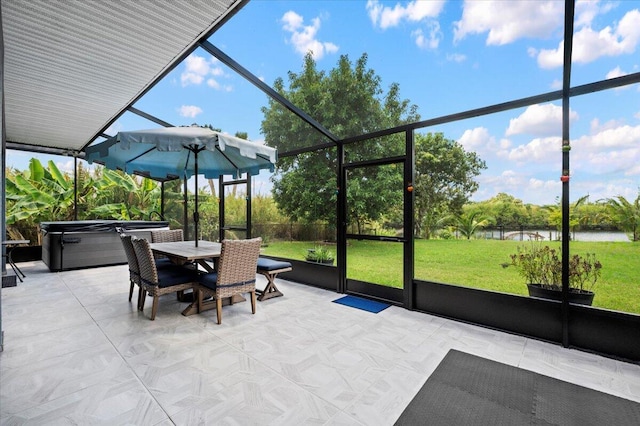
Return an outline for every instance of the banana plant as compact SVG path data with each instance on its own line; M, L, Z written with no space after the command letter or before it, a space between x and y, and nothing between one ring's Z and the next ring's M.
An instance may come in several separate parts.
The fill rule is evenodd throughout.
M32 158L29 165L29 170L21 173L12 171L7 175L6 184L7 212L6 224L10 225L22 220L32 219L36 222L50 220L70 220L73 214L74 194L72 180L60 171L53 161L49 161L46 170L38 159Z
M94 181L95 193L94 207L90 207L87 212L87 216L94 218L110 218L120 220L146 219L152 211L159 209L159 190L158 185L149 179L132 176L121 172L102 168L96 175L97 179Z

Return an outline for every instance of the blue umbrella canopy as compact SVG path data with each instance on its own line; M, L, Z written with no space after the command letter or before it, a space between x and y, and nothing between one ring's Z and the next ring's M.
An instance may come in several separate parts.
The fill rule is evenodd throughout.
M197 179L199 174L203 174L205 178L216 179L224 175L231 175L238 179L242 174L257 175L263 168L273 172L277 158L277 150L261 144L252 142L206 128L194 127L172 127L133 131L120 132L115 136L85 149L85 158L90 164L94 162L101 164L110 169L121 170L133 174L141 174L153 179L164 180L179 177L185 179L195 176L196 184L194 218L196 247L198 239L198 206Z
M199 173L210 179L216 179L223 175L231 175L236 178L245 173L256 176L263 168L273 172L277 158L277 149L201 127L169 127L146 130L120 132L115 136L97 144L87 147L85 151L85 159L90 163L97 162L110 169L122 170L128 173L142 173L156 179L165 179L177 176L187 179Z

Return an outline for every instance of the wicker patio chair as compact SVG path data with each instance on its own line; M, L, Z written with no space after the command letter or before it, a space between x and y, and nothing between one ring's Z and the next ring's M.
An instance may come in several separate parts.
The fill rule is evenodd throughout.
M181 229L175 229L171 230L151 230L151 243L160 243L171 242L184 241L183 230ZM158 267L162 267L172 262L165 256L163 255L154 254L156 260L156 264Z
M199 273L195 270L175 265L172 267L157 268L149 243L146 239L132 238L132 242L137 258L140 271L140 278L143 289L141 307L143 309L146 293L153 297L153 303L151 316L151 320L154 320L156 315L160 296L171 293L192 289L198 284Z
M175 229L171 230L151 230L151 242L154 243L184 241L183 230L181 229Z
M203 298L211 296L216 300L217 322L221 325L222 311L222 299L228 298L232 301L232 296L250 292L252 314L255 314L256 306L256 293L255 288L257 264L262 238L243 240L223 240L217 271L206 274L200 276L199 283L194 289L197 293L198 307L199 312L205 310Z
M138 310L141 310L141 301L143 297L143 288L141 285L140 272L136 255L132 242L132 236L120 233L120 237L124 248L128 264L130 281L129 302L131 302L134 288L137 284L139 288L137 306Z

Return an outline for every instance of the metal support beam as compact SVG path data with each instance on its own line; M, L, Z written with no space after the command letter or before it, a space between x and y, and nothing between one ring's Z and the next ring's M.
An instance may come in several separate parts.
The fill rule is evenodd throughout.
M569 265L570 209L569 187L570 171L569 153L570 145L570 97L571 67L574 21L575 0L565 0L564 56L562 100L562 202L561 208L562 214L562 287L562 343L564 347L568 347L570 343L569 328Z
M138 109L132 106L130 106L126 109L129 111L144 118L156 123L164 127L174 127L173 125L152 115Z
M333 142L337 142L338 138L309 115L293 104L269 86L219 49L209 42L205 40L200 42L200 46L209 53L257 87L262 91L296 115Z
M413 191L415 178L415 136L413 131L406 131L405 136L404 184L403 192L404 194L404 216L403 220L404 238L403 249L404 253L403 258L404 307L411 310L415 309L415 302L413 281L414 275L414 210L415 196Z
M346 187L347 183L346 178L346 170L344 166L345 158L344 145L338 144L336 148L337 152L337 198L336 212L337 230L337 251L336 256L337 262L338 276L337 293L345 293L347 288L346 285L347 275L346 271L347 261L347 251L346 247L347 241L347 219L346 206L347 200Z

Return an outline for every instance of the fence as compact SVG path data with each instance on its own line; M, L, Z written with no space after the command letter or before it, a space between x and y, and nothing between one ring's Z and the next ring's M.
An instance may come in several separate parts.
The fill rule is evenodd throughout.
M252 231L252 235L259 236L275 241L325 241L336 242L336 231L335 227L328 224L307 224L289 223L287 224L253 224Z

